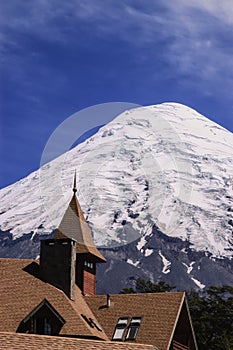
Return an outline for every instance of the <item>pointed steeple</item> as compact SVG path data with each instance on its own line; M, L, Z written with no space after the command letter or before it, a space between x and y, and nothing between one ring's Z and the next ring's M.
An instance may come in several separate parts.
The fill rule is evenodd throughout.
M84 254L88 256L92 261L97 262L105 262L106 260L96 247L92 238L91 231L86 221L80 205L76 196L77 189L76 184L76 171L74 176L73 191L74 193L66 211L57 230L56 231L54 237L55 239L66 238L70 238L76 240L77 244L76 247L77 254Z
M74 179L73 190L73 191L75 195L77 191L76 182L76 171L75 169Z

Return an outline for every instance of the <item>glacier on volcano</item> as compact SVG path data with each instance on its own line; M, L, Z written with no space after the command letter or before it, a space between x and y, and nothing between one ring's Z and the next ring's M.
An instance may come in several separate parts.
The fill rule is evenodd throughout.
M28 232L34 235L49 234L57 227L71 195L71 187L74 170L77 169L78 177L78 198L92 230L96 244L101 247L115 247L125 245L138 239L141 251L146 241L146 237L151 234L154 223L165 235L189 241L193 250L210 252L214 257L232 257L232 249L233 223L232 219L233 207L233 162L232 158L233 146L233 137L231 133L190 108L176 103L165 103L158 105L136 108L124 112L99 130L94 136L32 173L27 177L0 191L0 217L1 231L8 231L15 240Z

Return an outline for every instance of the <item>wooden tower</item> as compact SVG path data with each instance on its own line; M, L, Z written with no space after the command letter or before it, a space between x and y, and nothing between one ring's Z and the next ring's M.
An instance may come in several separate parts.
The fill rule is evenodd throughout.
M94 295L96 292L96 264L106 262L105 258L103 256L96 247L93 241L91 232L89 227L85 219L81 208L76 195L77 190L76 185L76 175L75 173L73 191L73 196L63 217L59 226L54 235L54 239L60 239L69 238L76 241L76 275L75 279L76 283L83 293L85 295Z

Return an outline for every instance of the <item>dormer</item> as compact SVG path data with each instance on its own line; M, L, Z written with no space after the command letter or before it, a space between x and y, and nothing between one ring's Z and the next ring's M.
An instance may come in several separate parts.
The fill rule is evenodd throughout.
M17 332L36 334L51 335L58 335L61 329L65 323L65 321L61 315L57 311L45 298L41 303L34 308L22 321L18 327Z

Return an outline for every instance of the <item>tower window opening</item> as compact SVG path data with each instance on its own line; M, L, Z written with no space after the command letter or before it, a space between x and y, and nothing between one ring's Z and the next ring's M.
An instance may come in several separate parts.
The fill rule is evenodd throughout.
M89 267L87 268L93 269L94 266L92 262L86 261L84 262L84 266Z

